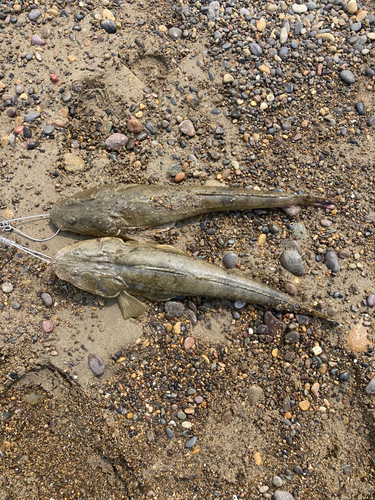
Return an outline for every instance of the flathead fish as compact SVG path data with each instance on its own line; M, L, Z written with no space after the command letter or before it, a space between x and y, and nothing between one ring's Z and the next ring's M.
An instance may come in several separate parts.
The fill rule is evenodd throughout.
M186 185L182 186L162 185L113 185L101 185L92 189L82 191L71 197L57 202L52 208L50 215L52 223L59 229L92 236L114 236L126 239L129 235L129 230L136 228L149 228L161 226L183 219L206 213L235 210L245 210L284 207L296 205L308 205L330 209L334 208L334 200L313 196L259 191L239 188Z
M269 308L281 309L317 317L328 321L332 321L323 314L306 305L298 302L289 296L270 287L252 280L234 271L229 271L220 267L192 257L171 246L130 241L126 242L118 238L106 238L85 240L61 249L52 260L52 266L57 276L81 289L104 297L117 299L124 318L136 317L146 311L147 305L136 298L136 295L159 300L167 300L176 296L204 296L222 299L239 300Z

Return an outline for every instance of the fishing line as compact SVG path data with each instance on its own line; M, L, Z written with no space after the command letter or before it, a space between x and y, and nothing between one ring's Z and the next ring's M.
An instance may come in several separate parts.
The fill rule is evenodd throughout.
M51 236L47 238L41 239L34 238L28 235L16 228L11 224L12 222L23 221L31 221L32 219L50 217L49 214L39 214L41 215L36 215L19 218L10 219L6 220L0 220L0 229L4 232L8 232L13 231L23 237L32 241L37 242L45 242L51 240L60 232L60 228Z
M49 263L52 261L51 257L41 253L34 250L29 249L19 244L14 241L4 237L4 236L0 234L0 243L1 243L5 245L12 246L38 259L47 263Z

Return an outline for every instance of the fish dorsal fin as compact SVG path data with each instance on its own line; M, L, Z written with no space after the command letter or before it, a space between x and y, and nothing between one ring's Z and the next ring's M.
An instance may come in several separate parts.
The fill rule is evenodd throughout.
M146 312L147 306L143 303L134 297L130 295L125 292L121 292L117 297L118 303L124 319L135 318Z

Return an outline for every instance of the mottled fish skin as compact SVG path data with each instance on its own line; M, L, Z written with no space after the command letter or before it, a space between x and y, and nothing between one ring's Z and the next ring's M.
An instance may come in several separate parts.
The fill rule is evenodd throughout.
M126 242L118 238L101 238L78 242L60 250L52 261L52 265L57 276L83 290L106 297L119 297L119 305L130 305L125 302L129 299L132 303L128 313L123 311L124 317L136 317L147 309L144 304L131 296L137 295L164 300L180 295L191 296L206 296L230 300L240 300L270 308L276 308L309 315L330 321L324 314L296 301L286 294L254 281L243 275L194 258L171 246L146 243Z
M270 192L265 192L240 188L186 185L182 186L168 185L117 185L101 185L92 189L82 191L71 197L57 202L53 207L50 213L52 223L59 229L81 234L101 237L106 236L114 236L127 239L129 229L155 227L202 214L223 211L260 209L282 207L294 205L311 205L330 209L334 207L334 200L311 196Z

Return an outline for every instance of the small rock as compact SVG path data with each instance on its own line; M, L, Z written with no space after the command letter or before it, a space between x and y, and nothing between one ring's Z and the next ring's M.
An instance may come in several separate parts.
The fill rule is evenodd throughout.
M6 282L2 284L2 291L5 293L11 293L13 291L13 287L12 283L8 282Z
M44 46L46 43L46 41L41 38L37 35L33 35L31 38L31 45L34 46Z
M280 262L283 267L294 275L297 276L302 276L305 274L305 270L304 263L299 253L293 250L285 250L280 257Z
M107 149L116 151L120 149L128 143L128 137L125 135L120 133L116 133L111 135L105 140L105 145Z
M365 391L368 395L369 394L375 393L375 378L373 378L367 385Z
M29 20L34 21L36 21L41 15L41 11L38 9L33 9L29 12L28 16Z
M358 8L356 0L350 0L347 5L346 7L347 11L349 14L353 14L357 12Z
M247 391L248 399L249 397L249 402L251 405L255 405L263 398L264 394L264 392L262 388L254 385L255 386L250 386Z
M236 266L238 260L238 256L236 253L232 252L227 252L223 257L222 261L225 268L230 269L234 269Z
M64 156L64 170L70 173L74 173L84 171L86 168L85 161L80 157L79 156L72 153L66 153Z
M366 300L367 304L367 306L372 308L373 307L375 306L375 296L374 294L370 294L367 298Z
M357 112L360 115L364 115L365 113L365 109L364 104L363 102L359 102L355 104L355 108Z
M107 34L115 34L117 31L117 26L115 21L111 19L103 19L100 23L101 28L105 30Z
M288 282L284 284L284 288L285 292L292 296L294 296L298 295L298 291L296 286L293 284L289 282Z
M41 294L41 298L43 302L46 307L51 307L53 302L51 297L50 294L44 292L42 293Z
M306 12L308 8L307 5L303 4L296 4L296 3L292 5L292 8L294 12L299 14L302 13Z
M283 322L277 319L270 311L266 311L264 314L264 322L265 324L268 328L268 332L273 336L280 334L285 330L286 326Z
M340 266L337 254L336 254L335 250L331 249L328 249L325 254L325 263L328 269L332 271L334 273L338 273L340 270Z
M46 395L42 394L35 393L31 393L23 396L23 401L27 404L32 407L36 407L46 399Z
M234 77L230 74L228 73L224 75L223 79L223 83L232 83L234 81Z
M185 349L186 350L190 349L195 343L195 342L194 338L190 337L186 337L184 341L184 345Z
M299 402L299 407L302 411L306 411L308 410L310 406L310 402L308 400L304 400L304 401Z
M185 178L185 173L183 172L179 172L174 178L174 182L177 183L178 183L182 182Z
M170 301L166 302L164 307L167 315L174 318L178 318L182 316L184 314L185 308L184 304L180 302L174 301Z
M289 331L285 336L285 342L289 344L297 343L298 342L300 338L300 334L296 331Z
M274 500L294 500L294 498L289 492L281 490L276 490L274 493Z
M356 80L352 72L348 70L343 70L340 74L340 78L346 83L350 85L354 83L355 83Z
M174 438L174 434L172 430L170 428L166 428L166 432L167 436L169 439L173 439Z
M169 29L168 32L169 37L173 39L174 40L180 39L182 36L182 30L178 28L173 27Z
M197 441L197 437L195 436L193 437L189 440L186 442L185 447L186 448L190 448L194 447Z
M272 484L277 487L279 487L283 485L283 483L282 479L278 476L274 476L272 480Z
M140 133L143 127L141 121L134 117L132 117L128 120L127 124L127 128L131 133L136 134Z
M180 122L179 128L181 132L189 137L193 137L196 133L193 123L189 120L184 120L181 124Z
M88 365L91 370L95 375L99 376L103 374L104 372L105 366L103 361L100 356L99 356L95 354L90 354L88 357Z
M45 333L50 333L54 330L54 326L52 322L48 320L43 320L41 323L41 330Z

